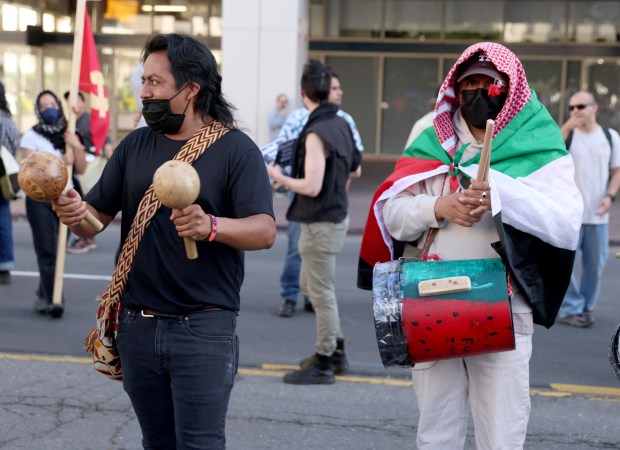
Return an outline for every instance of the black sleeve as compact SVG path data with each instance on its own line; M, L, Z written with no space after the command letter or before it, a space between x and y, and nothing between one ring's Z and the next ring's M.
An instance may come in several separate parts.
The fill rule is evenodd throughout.
M354 145L353 155L352 159L350 172L357 170L361 163L362 158L362 154Z

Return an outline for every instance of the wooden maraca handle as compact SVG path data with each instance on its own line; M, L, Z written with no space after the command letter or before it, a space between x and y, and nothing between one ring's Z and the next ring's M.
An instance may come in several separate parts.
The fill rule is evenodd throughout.
M103 225L92 213L88 212L86 217L85 220L99 232L103 229Z
M103 224L89 211L86 216L85 219L89 224L95 228L97 232L100 232L103 228ZM65 189L62 194L62 195L66 195L67 189Z
M196 243L197 242L190 238L185 237L184 240L185 247L186 253L187 258L192 260L198 258L198 253Z

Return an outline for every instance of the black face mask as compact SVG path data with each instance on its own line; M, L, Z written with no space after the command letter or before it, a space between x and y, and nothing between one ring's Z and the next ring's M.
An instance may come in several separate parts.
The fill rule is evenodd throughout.
M499 95L490 97L486 89L479 88L474 90L465 90L461 91L462 99L461 108L461 112L466 121L475 128L482 129L486 129L486 121L490 119L494 120L497 116L503 107L507 97L507 93L500 93Z
M147 99L142 101L143 107L142 114L148 126L153 129L156 133L163 134L176 134L180 129L183 123L185 116L185 112L189 105L189 100L182 114L171 113L170 108L170 101L185 89L188 85L180 89L171 99Z

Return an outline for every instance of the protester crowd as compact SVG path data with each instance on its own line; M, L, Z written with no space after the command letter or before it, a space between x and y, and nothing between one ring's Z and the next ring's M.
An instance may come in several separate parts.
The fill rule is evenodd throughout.
M348 231L350 185L361 176L363 145L353 115L342 111L343 90L337 70L312 59L305 66L299 83L303 105L290 111L288 96L280 93L267 117L271 141L260 148L236 126L233 107L222 94L217 64L208 47L186 35L157 34L149 37L132 78L140 106L135 129L115 146L109 138L97 149L89 130L88 97L81 91L77 100L78 132L67 131L67 104L47 88L33 100L37 124L19 135L0 82L0 144L20 161L37 152L53 153L73 170L69 189L51 203L24 199L40 276L33 298L36 313L62 318L66 301L53 302L58 234L62 222L75 236L65 251L76 254L95 250L96 229L84 220L91 213L107 227L121 211L121 242L112 283L102 295L99 315L112 314L90 337L95 360L102 345L115 352L117 370L138 417L145 447L225 448L225 418L240 351L235 332L240 303L244 251L269 249L277 238L272 196L285 191L290 202L286 215L288 245L281 274L265 274L280 279L278 316L294 321L298 299L304 298L304 310L316 316L316 338L312 355L300 355L299 369L283 375L286 384L334 384L337 375L349 371L335 285L336 259ZM471 408L478 448L523 448L530 414L529 371L534 325L593 327L602 274L608 256L609 212L620 188L620 135L598 123L595 94L585 91L568 93L569 120L557 125L531 87L519 57L502 44L476 43L464 50L438 87L433 108L414 126L391 175L376 188L361 244L358 287L371 290L374 265L413 255L416 261L479 259L498 259L508 276L505 293L511 304L512 349L471 356L465 353L413 365L414 394L421 412L416 437L418 448L463 448ZM169 160L181 160L193 166L202 184L191 206L169 207L160 203L150 186L156 169ZM0 197L0 284L10 284L14 262L9 198ZM83 175L99 157L104 164L85 190ZM159 327L165 327L171 339L162 355ZM197 246L197 262L187 258L184 241ZM485 173L483 150L490 143L491 158ZM165 258L174 263L155 269L152 262Z

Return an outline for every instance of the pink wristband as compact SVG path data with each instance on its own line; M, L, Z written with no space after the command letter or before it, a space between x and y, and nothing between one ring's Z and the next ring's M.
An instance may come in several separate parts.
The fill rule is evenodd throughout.
M217 233L217 221L215 216L211 214L208 214L209 217L211 222L211 232L207 240L212 242L215 238Z

